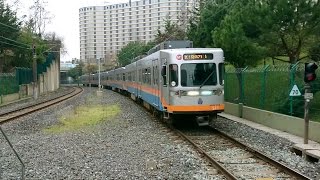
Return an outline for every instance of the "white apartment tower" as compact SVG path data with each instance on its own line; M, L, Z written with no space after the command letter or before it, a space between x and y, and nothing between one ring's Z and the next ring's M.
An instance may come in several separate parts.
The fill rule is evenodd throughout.
M103 6L96 6L84 7L79 9L80 48L80 60L84 62L96 62L96 59L103 58L105 64L115 60L117 52L128 43L132 41L140 41L147 42L153 40L156 34L158 29L163 30L164 24L166 19L170 19L171 22L175 22L186 23L191 14L190 12L197 6L197 0L143 0L133 1L129 0L127 3L111 4Z

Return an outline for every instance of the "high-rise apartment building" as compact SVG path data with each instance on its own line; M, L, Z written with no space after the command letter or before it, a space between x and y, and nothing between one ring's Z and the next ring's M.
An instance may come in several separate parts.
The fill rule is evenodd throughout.
M172 22L186 23L191 16L191 12L197 5L197 0L143 0L133 1L129 0L127 3L111 4L103 6L96 6L84 7L79 9L80 49L80 60L84 62L94 62L99 58L104 58L104 64L115 60L117 52L123 47L130 42L137 41L147 42L153 40L156 34L158 29L163 30L165 21L167 18Z

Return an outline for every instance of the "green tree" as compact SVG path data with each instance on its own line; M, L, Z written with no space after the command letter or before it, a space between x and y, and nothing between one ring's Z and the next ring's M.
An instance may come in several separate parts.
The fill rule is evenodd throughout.
M73 78L74 80L78 80L81 75L82 77L83 73L84 63L80 62L82 63L80 63L75 67L69 70L67 73L68 76ZM95 69L90 70L93 72L94 72Z
M225 54L226 61L233 65L236 69L238 67L237 76L240 88L242 84L242 77L241 68L248 66L255 66L259 60L263 58L265 54L265 48L261 46L251 38L257 37L257 32L253 30L256 29L250 25L250 20L247 19L251 8L251 3L245 4L241 3L241 6L235 6L228 13L221 22L219 27L215 28L212 35L213 42L216 47L220 47L224 50ZM243 89L239 88L240 101L243 102Z
M98 66L93 64L89 64L85 66L85 72L89 74L91 74L97 72L98 68Z
M260 37L260 43L267 47L269 51L268 55L273 58L283 60L276 57L279 56L286 56L289 60L287 62L294 64L304 58L300 56L302 52L306 53L313 47L313 43L315 36L319 35L320 27L320 1L316 0L262 0L257 3L254 13L256 15L251 17L259 28L262 33Z
M186 37L186 32L182 29L180 27L177 23L173 23L168 19L166 19L165 22L164 32L160 32L162 31L159 29L155 37L155 43L158 44L159 44L165 41L174 40L184 40Z
M320 43L315 43L317 44L312 44L314 45L310 47L309 52L310 58L314 61L320 62Z
M3 66L9 64L12 59L13 53L13 49L22 48L27 48L26 46L17 42L18 36L19 38L20 27L20 23L16 16L16 12L12 11L9 6L5 4L3 0L0 0L0 72L4 71L2 70L8 71L8 70L7 66ZM6 67L6 69L3 68Z
M208 1L201 1L199 8L192 11L193 15L189 22L189 27L187 31L187 35L189 40L193 41L194 46L197 47L214 47L212 35L212 31L214 31L220 24L224 17L230 9L229 8L233 6L234 1L230 0L216 0L212 1L206 0Z
M120 66L124 66L131 63L133 60L134 62L134 58L138 56L145 55L147 52L154 44L153 42L150 42L146 44L142 42L136 41L135 42L131 42L129 43L120 50L117 56L118 62Z
M212 33L212 37L215 47L220 47L224 49L226 60L236 68L243 68L247 66L255 66L259 60L261 60L265 55L266 49L257 42L256 43L254 39L260 35L256 31L256 27L252 26L250 19L250 11L252 8L252 3L241 3L239 0L240 4L234 6L223 19L218 27L216 27Z

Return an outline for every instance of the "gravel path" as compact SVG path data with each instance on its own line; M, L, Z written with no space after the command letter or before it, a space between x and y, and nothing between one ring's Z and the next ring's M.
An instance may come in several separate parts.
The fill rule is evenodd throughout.
M26 169L26 179L224 179L212 172L212 168L209 168L189 146L183 143L175 143L171 136L167 132L163 131L161 127L144 108L138 106L131 100L115 92L104 90L103 97L97 99L95 90L87 88L82 95L68 102L15 121L3 125L3 128L25 163ZM83 128L79 130L63 132L64 133L51 133L43 130L58 123L58 118L73 111L75 107L84 104L102 104L108 106L116 104L120 106L121 111L115 118L106 120L94 126ZM20 165L2 136L0 136L0 179L20 179Z

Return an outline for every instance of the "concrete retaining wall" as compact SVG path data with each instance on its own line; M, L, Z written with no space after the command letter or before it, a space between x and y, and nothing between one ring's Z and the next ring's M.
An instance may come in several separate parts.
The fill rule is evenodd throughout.
M286 115L258 109L245 106L242 107L242 113L241 110L241 105L225 102L225 113L226 113L239 117L241 117L241 112L242 114L242 118L261 124L266 126L286 132L302 137L304 137L304 119L290 116ZM309 139L318 142L320 142L320 123L310 121L309 124Z
M59 65L59 61L53 61L53 63L49 66L52 67L56 67L54 68L48 68L47 72L40 75L38 75L38 90L37 88L38 94L48 93L47 92L58 90L57 89L60 87L59 82L59 78L60 74L58 66ZM7 95L1 95L0 98L0 105L9 103L15 101L19 100L19 99L33 96L33 84L27 84L25 85L20 85L20 88L18 93L11 94ZM48 85L50 85L49 89Z

